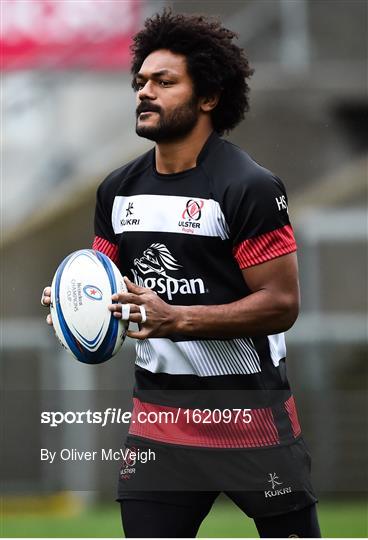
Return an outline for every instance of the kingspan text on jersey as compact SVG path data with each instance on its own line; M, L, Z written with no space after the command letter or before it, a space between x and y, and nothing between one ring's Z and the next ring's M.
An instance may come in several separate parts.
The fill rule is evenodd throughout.
M175 294L202 294L206 293L204 283L201 278L185 279L186 278L176 279L165 277L161 277L157 278L153 277L142 278L133 268L132 272L134 276L134 281L137 285L155 290L157 293L166 294L170 301Z

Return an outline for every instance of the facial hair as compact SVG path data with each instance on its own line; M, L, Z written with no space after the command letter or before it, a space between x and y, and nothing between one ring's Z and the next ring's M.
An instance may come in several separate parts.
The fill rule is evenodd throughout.
M146 101L142 102L137 108L137 113L136 132L138 136L157 142L169 142L181 139L190 133L197 123L199 115L198 106L198 98L193 95L188 101L169 112L165 113L162 109ZM139 114L145 111L156 111L159 115L159 119L156 125L152 126L138 125L138 118Z

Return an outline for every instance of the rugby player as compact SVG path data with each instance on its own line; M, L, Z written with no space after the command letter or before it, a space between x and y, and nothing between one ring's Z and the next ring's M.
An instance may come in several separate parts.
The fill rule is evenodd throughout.
M260 537L320 537L315 497L310 479L310 456L301 435L294 399L286 375L284 332L294 324L299 310L299 296L296 245L288 215L286 191L281 180L242 150L221 137L240 123L249 107L248 80L253 72L244 51L234 43L235 33L223 27L219 21L195 15L181 15L167 10L146 20L144 28L135 35L132 50L133 87L136 93L136 134L155 142L154 148L108 175L97 191L94 247L111 257L125 276L128 292L113 296L112 315L139 324L138 330L129 330L128 335L137 339L133 418L126 443L127 450L154 450L158 459L146 464L126 461L120 469L118 492L125 534L129 537L194 537L217 496L224 491L244 513L255 520ZM140 421L142 413L158 418L156 422ZM49 304L50 288L46 288L41 302Z

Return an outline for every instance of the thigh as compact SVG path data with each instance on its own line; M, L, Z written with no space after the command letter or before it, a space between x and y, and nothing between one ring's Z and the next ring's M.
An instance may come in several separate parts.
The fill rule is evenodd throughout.
M124 532L126 537L131 537L150 538L159 537L166 538L170 537L179 538L184 537L191 538L195 537L202 522L209 512L217 495L210 495L207 497L202 497L199 504L196 497L194 497L195 501L190 505L190 493L188 493L188 504L183 504L182 499L179 504L175 503L174 495L171 502L167 502L166 497L162 500L149 500L127 499L121 501L121 513Z
M226 491L227 496L250 517L255 518L269 517L286 514L312 506L317 500L311 484L310 471L310 457L302 438L291 445L261 450L250 451L248 455L244 454L243 459L247 465L247 469L239 467L239 479L243 484L244 488L236 491Z
M260 538L291 538L295 537L306 538L321 538L321 537L316 508L316 504L310 506L300 510L276 516L259 518L254 519Z

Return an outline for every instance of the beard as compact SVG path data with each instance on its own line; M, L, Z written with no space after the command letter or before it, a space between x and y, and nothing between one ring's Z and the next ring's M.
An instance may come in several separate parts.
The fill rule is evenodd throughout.
M141 103L137 108L137 113L136 132L138 136L157 142L170 142L181 139L190 133L197 123L199 115L198 106L198 98L193 95L188 101L169 112L165 113L162 109L146 101ZM159 113L159 119L156 125L152 126L139 125L138 120L139 114L145 111L153 111Z

